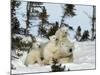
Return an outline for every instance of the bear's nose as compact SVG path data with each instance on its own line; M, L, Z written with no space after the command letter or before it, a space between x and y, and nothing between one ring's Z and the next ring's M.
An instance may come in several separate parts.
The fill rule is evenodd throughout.
M58 41L58 39L55 40Z
M70 47L69 52L72 52L72 48L71 49Z

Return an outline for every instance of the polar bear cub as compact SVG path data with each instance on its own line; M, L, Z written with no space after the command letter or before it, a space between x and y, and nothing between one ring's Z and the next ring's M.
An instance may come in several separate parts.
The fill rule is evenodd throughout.
M27 66L30 64L31 65L35 63L37 63L41 64L41 50L42 52L41 46L39 42L35 42L37 43L34 43L34 48L33 46L31 50L26 57L25 64Z
M44 48L44 53L43 51L44 58L44 62L43 60L44 64L52 64L52 58L57 58L59 56L57 55L58 56L54 55L57 51L59 49L57 45L58 44L58 40L56 36L54 35L50 37L50 41L48 43Z
M57 30L55 34L58 39L60 40L64 37L67 37L68 33L68 28L64 26L65 27L61 27L61 28Z

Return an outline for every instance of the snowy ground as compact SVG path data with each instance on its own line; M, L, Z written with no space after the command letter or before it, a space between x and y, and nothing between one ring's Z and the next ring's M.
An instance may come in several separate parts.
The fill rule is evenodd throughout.
M95 41L90 42L92 41L89 41L85 42L75 42L76 49L74 51L74 62L73 63L63 64L61 65L66 65L66 69L67 71L69 67L70 70L78 70L91 69L95 69ZM33 65L31 65L28 67L24 66L23 62L24 62L25 57L26 56L22 57L19 59L12 60L12 62L16 68L15 70L12 70L12 74L25 73L31 73L46 72L50 72L51 70L50 65L48 66L41 66L37 64Z

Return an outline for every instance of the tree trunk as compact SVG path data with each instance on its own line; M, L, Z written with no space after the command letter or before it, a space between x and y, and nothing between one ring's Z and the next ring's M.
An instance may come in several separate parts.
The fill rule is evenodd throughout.
M30 7L31 9L30 2L28 2L27 5L26 9L27 11L27 15L26 13L27 18L26 23L25 35L29 35L28 34L29 23L30 11Z
M96 9L94 5L93 7L93 11L92 24L92 30L91 28L92 32L92 35L91 39L94 40L94 35L95 37L94 31L95 33L95 27L94 29L95 25L96 15Z
M64 15L62 17L60 27L61 27L64 22L65 14L64 12Z

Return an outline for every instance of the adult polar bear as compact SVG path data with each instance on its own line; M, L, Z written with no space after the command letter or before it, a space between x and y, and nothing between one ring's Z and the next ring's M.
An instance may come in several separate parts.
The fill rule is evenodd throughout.
M68 43L68 44L67 46L67 42L62 42L60 45L52 46L48 44L49 45L45 47L44 52L44 62L42 63L47 64L52 64L53 63L53 59L55 59L59 62L58 63L62 64L63 63L68 63L73 62L73 53L74 47L73 43Z
M42 53L43 51L41 50L43 50L39 42L36 42L35 44L34 42L31 50L28 54L27 56L24 64L27 66L30 64L31 65L37 62L37 63L42 64L42 59L41 61Z
M52 64L53 60L52 62L52 59L57 59L58 61L58 63L66 63L74 61L73 60L73 53L74 45L68 38L68 28L67 27L63 27L59 29L58 29L56 33L54 33L56 34L51 37L50 36L50 40L49 43L45 46L43 54L44 56L44 64Z
M68 28L64 26L65 27L61 27L61 28L57 30L55 34L58 39L59 42L58 43L60 51L60 56L61 54L59 61L58 59L59 63L66 63L73 62L73 53L74 47L74 43L72 43L69 39Z

